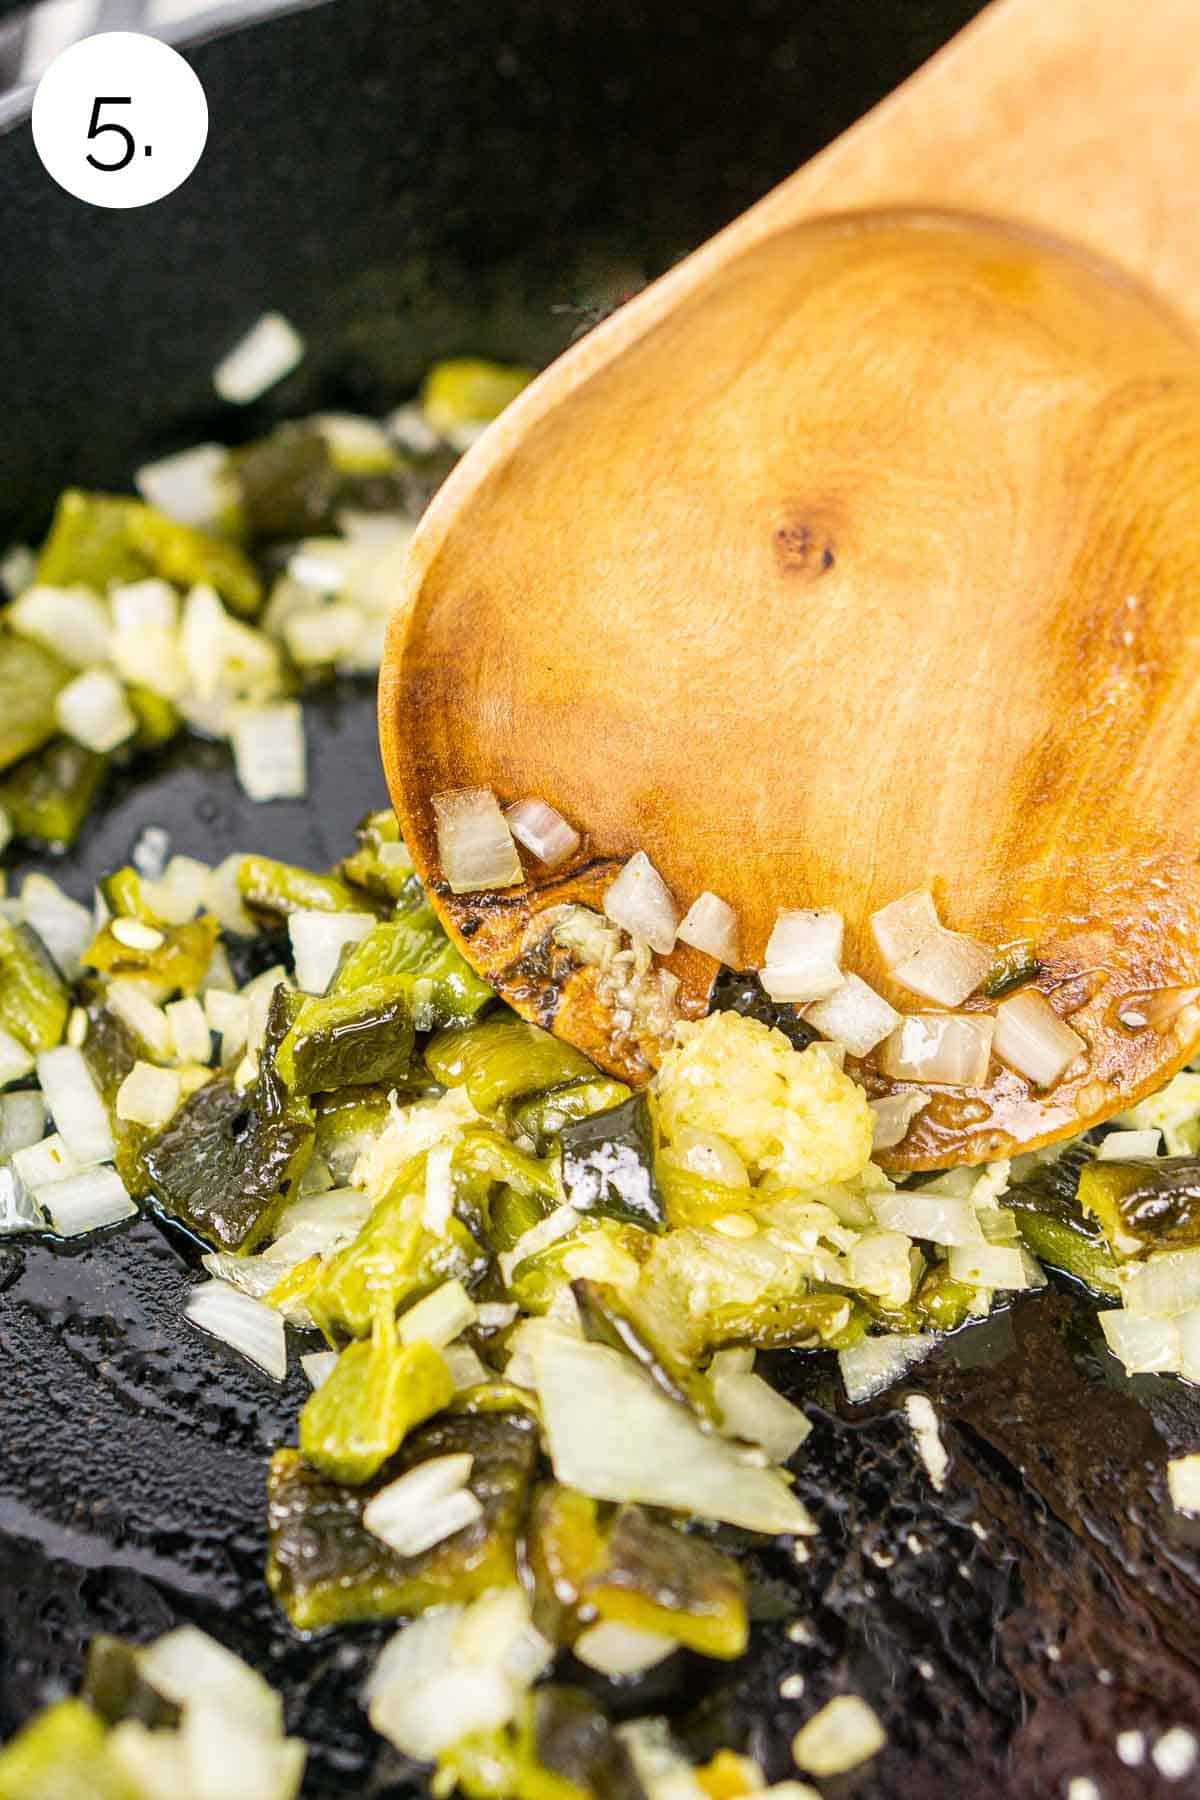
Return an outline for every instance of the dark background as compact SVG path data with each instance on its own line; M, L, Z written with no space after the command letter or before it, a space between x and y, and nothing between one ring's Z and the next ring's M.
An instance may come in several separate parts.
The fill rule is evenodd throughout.
M971 3L818 4L805 0L336 0L196 49L213 121L206 156L180 192L142 213L101 213L59 192L37 164L25 122L0 132L0 542L37 533L64 484L123 486L141 459L203 436L230 441L315 403L382 409L407 395L432 357L469 350L539 360L554 354L598 305L671 263L854 120L976 10ZM1068 1777L1090 1775L1107 1797L1197 1792L1118 1761L1115 1734L1200 1718L1196 1529L1171 1514L1162 1483L1166 1456L1200 1445L1200 1407L1183 1384L1125 1377L1099 1346L1093 1306L1063 1287L947 1344L904 1385L933 1394L953 1462L945 1495L934 1495L893 1397L849 1412L827 1357L780 1358L777 1378L809 1402L816 1429L797 1460L799 1487L823 1525L806 1564L771 1550L754 1560L758 1625L751 1659L732 1672L675 1660L618 1704L669 1709L698 1750L726 1740L761 1754L773 1780L790 1774L789 1737L814 1707L848 1687L869 1697L889 1726L889 1748L864 1769L824 1787L829 1800L1064 1794ZM263 1586L263 1476L271 1446L290 1440L305 1385L296 1371L283 1391L181 1322L181 1298L195 1271L185 1245L141 1221L69 1250L0 1245L0 1735L78 1677L85 1642L99 1628L150 1636L185 1618L214 1631L287 1687L290 1724L314 1742L310 1795L379 1795L413 1786L364 1731L355 1693L380 1630L302 1644L280 1623ZM58 874L76 895L126 855L145 823L167 824L177 849L213 859L247 846L326 864L345 848L354 819L382 798L370 690L348 687L307 709L313 786L307 801L254 808L238 792L221 749L185 747L127 779ZM246 413L217 407L209 380L213 362L266 306L285 310L310 342L304 367ZM801 1698L778 1698L783 1673L804 1675Z

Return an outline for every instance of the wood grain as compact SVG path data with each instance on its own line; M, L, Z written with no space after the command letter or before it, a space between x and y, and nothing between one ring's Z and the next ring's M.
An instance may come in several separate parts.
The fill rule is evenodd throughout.
M1164 1031L1129 1032L1119 1021L1123 996L1196 982L1200 920L1194 757L1200 629L1200 370L1173 201L1161 194L1165 117L1200 138L1196 59L1181 59L1175 30L1200 33L1171 0L1140 10L1011 2L992 11L876 114L551 369L467 458L422 523L381 683L381 732L389 781L413 855L462 944L511 1000L635 1079L656 1059L653 1042L614 1047L589 974L570 977L546 945L545 910L569 897L598 903L615 862L644 847L683 902L711 886L738 908L746 963L757 963L779 905L836 905L848 918L847 961L909 1011L922 1004L890 986L863 925L872 909L933 877L946 922L996 945L1027 944L1044 969L1039 983L1089 1043L1088 1057L1048 1096L996 1064L986 1090L940 1094L891 1160L912 1168L983 1158L1079 1129L1157 1084L1194 1049L1200 1012L1186 1007ZM547 798L590 833L584 859L564 877L491 898L452 899L440 883L428 794L474 783ZM1174 311L1108 264L1021 229L921 209L807 219L826 205L895 199L986 206L1109 244L1185 302ZM689 951L674 958L686 1011L703 1010L714 965Z

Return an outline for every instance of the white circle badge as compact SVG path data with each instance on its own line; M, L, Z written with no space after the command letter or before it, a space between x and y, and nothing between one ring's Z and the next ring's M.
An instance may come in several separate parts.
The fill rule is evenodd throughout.
M64 50L47 69L38 86L32 107L32 130L36 150L46 170L63 189L91 205L123 209L145 206L170 194L192 173L204 149L208 130L208 104L199 79L180 53L155 38L135 32L110 32L87 37Z

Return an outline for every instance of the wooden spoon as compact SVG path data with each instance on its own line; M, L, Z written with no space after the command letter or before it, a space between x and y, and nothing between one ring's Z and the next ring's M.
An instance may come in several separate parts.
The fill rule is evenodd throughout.
M383 760L406 840L452 934L507 999L631 1080L645 1079L666 1043L660 1032L629 1033L587 969L549 935L567 900L597 906L621 862L643 848L683 905L710 888L736 908L744 964L758 966L778 907L836 906L847 919L846 961L906 1012L929 1006L891 981L866 926L872 910L931 881L945 922L1001 950L1020 945L1037 962L1036 984L1088 1045L1049 1092L994 1060L985 1086L939 1090L889 1160L900 1169L974 1162L1076 1132L1160 1085L1200 1043L1200 733L1200 236L1200 16L1191 0L1002 0L857 128L556 362L465 458L421 522L379 689ZM588 834L573 864L499 893L452 896L439 865L430 794L472 786L548 800ZM705 1012L717 965L682 947L669 958L686 1016ZM874 1094L891 1091L870 1060L859 1071Z

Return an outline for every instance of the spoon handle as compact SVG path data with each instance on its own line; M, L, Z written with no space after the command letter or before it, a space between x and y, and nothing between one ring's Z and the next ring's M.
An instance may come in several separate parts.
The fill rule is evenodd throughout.
M895 204L935 205L1012 217L1088 246L1147 282L1195 324L1200 324L1200 11L1197 0L997 0L913 77L715 240L714 248L745 232L745 242L820 212Z

